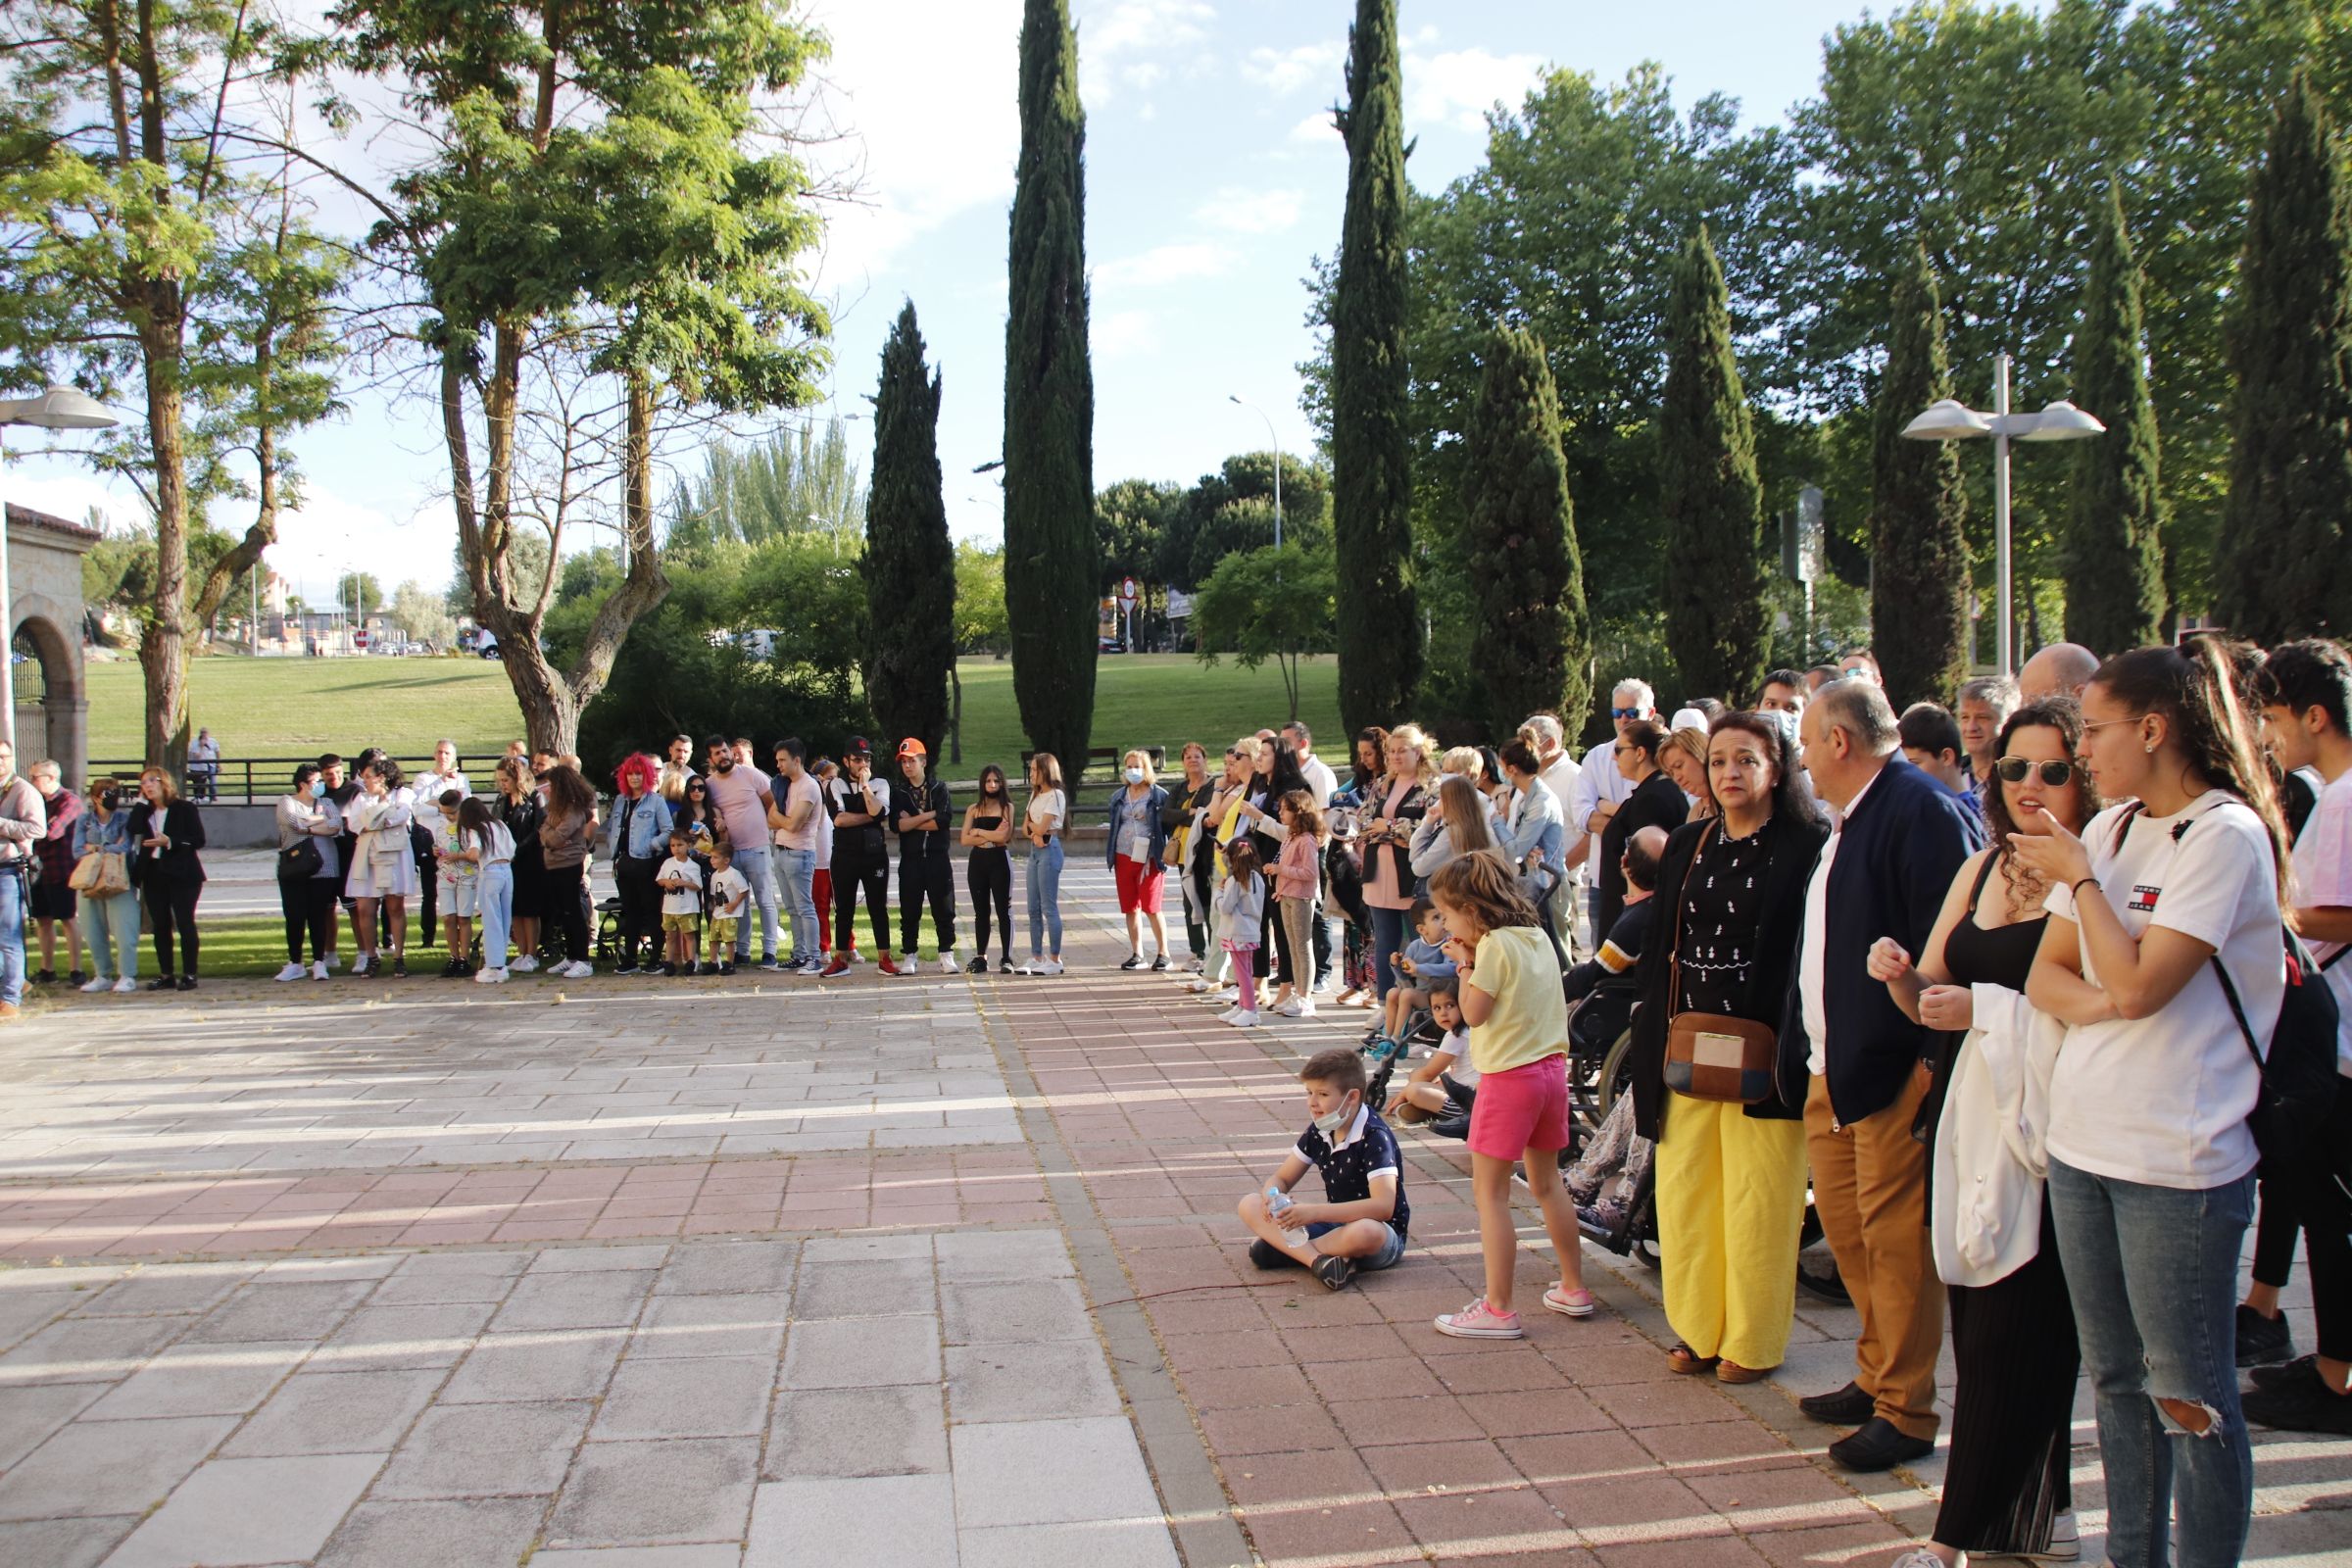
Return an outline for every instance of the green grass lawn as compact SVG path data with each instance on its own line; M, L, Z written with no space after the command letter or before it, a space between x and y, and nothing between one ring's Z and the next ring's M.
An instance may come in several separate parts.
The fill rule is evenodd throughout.
M378 743L407 758L425 755L434 739L451 735L466 756L495 753L521 731L518 710L501 664L472 658L259 659L227 656L199 659L190 665L193 722L211 728L225 757L284 758ZM1290 715L1280 674L1270 663L1251 672L1227 660L1210 668L1184 655L1110 655L1099 661L1094 745L1163 745L1172 758L1183 740L1198 739L1217 753L1239 733L1280 723ZM959 778L992 760L1013 770L1025 745L1013 694L1009 662L979 658L960 662L964 729ZM88 665L90 758L114 761L137 757L141 749L142 692L136 661L126 659ZM1335 660L1325 657L1302 662L1300 713L1317 735L1318 750L1336 764L1347 749L1339 730Z

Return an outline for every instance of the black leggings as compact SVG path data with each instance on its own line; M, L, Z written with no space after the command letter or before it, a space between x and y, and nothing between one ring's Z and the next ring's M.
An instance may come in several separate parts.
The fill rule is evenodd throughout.
M984 956L990 944L993 906L995 925L1001 929L1001 953L1006 962L1010 962L1010 947L1014 934L1008 906L1011 878L1009 852L1003 848L975 848L967 859L967 880L976 930L976 952Z
M565 961L588 961L590 950L586 911L582 897L584 863L575 862L564 866L547 865L544 874L544 918L559 930L563 938Z
M659 956L660 894L655 881L658 862L651 858L625 858L615 860L615 884L620 903L619 920L620 965L633 966L639 962L642 951L651 948Z
M838 951L848 952L854 941L854 928L858 893L862 886L866 901L870 927L878 953L886 955L892 951L887 906L887 864L879 863L861 866L843 862L837 858L831 872L835 903L833 937Z
M917 952L922 906L928 900L940 956L947 956L956 944L956 930L952 860L924 856L911 860L901 858L899 883L903 951L910 955Z
M289 963L302 964L304 936L308 932L313 962L323 961L327 951L336 894L336 878L324 875L283 880L278 881Z
M1183 902L1188 949L1194 958L1205 961L1209 956L1209 930L1205 916L1213 906L1213 893L1208 857L1202 856L1195 858L1184 874L1195 896Z
M169 977L174 973L173 934L176 927L181 960L180 972L192 977L198 972L198 936L193 914L204 885L200 882L184 882L151 879L142 885L142 900L150 926L160 976Z

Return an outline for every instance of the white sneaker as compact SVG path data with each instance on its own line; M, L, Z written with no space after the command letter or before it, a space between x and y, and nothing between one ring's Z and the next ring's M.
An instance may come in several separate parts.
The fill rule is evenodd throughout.
M1064 972L1064 965L1057 959L1048 959L1035 967L1034 973L1041 975L1050 976L1059 975Z
M566 978L577 979L593 977L595 971L593 965L585 960L575 960L562 968L559 973Z
M1298 1011L1293 1016L1311 1018L1317 1016L1317 1007L1311 996L1295 999L1298 1004Z
M1905 1551L1891 1564L1889 1568L1944 1568L1943 1560L1928 1548L1920 1547Z
M288 961L273 978L278 982L285 982L303 979L309 971L300 962Z
M322 960L314 962L308 972L311 979L315 981L327 981L330 977L329 970L330 966L328 962Z
M1250 1028L1259 1026L1262 1016L1256 1011L1242 1011L1237 1008L1234 1012L1226 1017L1224 1021L1238 1028Z
M330 971L340 967L341 957L339 951L329 953L323 961L325 967Z
M1186 983L1185 990L1193 994L1201 995L1211 992L1215 989L1213 983L1202 977L1194 979Z
M2059 1512L2053 1519L2051 1539L2047 1549L2041 1552L2022 1554L2031 1562L2076 1562L2081 1556L2079 1527L2074 1511Z
M1230 1023L1240 1014L1241 1010L1237 1004L1227 1008L1217 1015L1217 1021L1224 1023Z
M103 976L99 976L87 982L78 989L85 994L95 994L108 992L114 989L116 982Z
M943 952L938 958L938 964L941 972L952 976L960 973L960 968L952 953Z
M1294 1018L1312 1015L1311 1006L1301 1003L1296 996L1283 1002L1272 1009L1279 1016Z
M114 982L110 989L117 994L134 994L138 989L138 985L135 979L125 975Z
M1204 960L1198 957L1190 958L1185 966L1187 972L1197 975L1202 974L1204 970Z
M852 950L849 955L850 960L854 963L863 963L867 961L864 953L859 950Z
M513 972L531 973L536 972L540 966L535 955L525 954L512 960L510 967Z
M354 978L362 977L368 974L370 968L370 955L360 955L354 961L351 972Z
M507 982L509 978L508 971L500 968L482 968L473 977L476 984L502 984Z

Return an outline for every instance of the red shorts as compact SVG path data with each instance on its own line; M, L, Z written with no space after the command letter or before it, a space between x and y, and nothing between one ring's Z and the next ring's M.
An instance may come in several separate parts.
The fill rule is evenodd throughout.
M1161 896L1166 867L1158 862L1146 863L1122 856L1115 858L1114 873L1119 906L1122 913L1160 913Z
M1569 1146L1569 1102L1565 1054L1556 1054L1512 1069L1480 1074L1467 1141L1473 1153L1515 1161L1531 1149L1546 1152Z

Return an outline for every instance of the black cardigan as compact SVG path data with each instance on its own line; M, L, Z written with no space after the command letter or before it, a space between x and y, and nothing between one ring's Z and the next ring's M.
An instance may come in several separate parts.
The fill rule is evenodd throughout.
M169 883L200 884L207 879L197 853L206 843L202 819L196 806L184 800L172 800L165 809L161 833L171 844L161 855L151 855L140 841L157 835L152 805L143 799L129 809L129 831L134 844L128 872L134 885L144 885L150 878Z
M1767 855L1756 947L1739 1015L1778 1025L1795 978L1798 934L1809 878L1830 831L1825 824L1777 813L1760 830ZM1639 1133L1654 1140L1659 1135L1666 1095L1663 1078L1667 1022L1674 1008L1668 994L1672 951L1680 937L1679 915L1684 886L1708 821L1688 822L1671 835L1659 868L1655 897L1659 914L1638 967L1640 1003L1634 1017L1630 1076ZM1767 1119L1801 1119L1807 1087L1805 1054L1800 1045L1794 1052L1784 1034L1777 1059L1779 1096L1745 1107L1746 1115Z
M1594 930L1604 935L1611 930L1624 907L1625 883L1620 861L1626 842L1643 826L1659 826L1670 834L1690 817L1690 803L1672 777L1661 769L1646 776L1611 815L1600 837L1600 860L1594 871L1599 896Z

